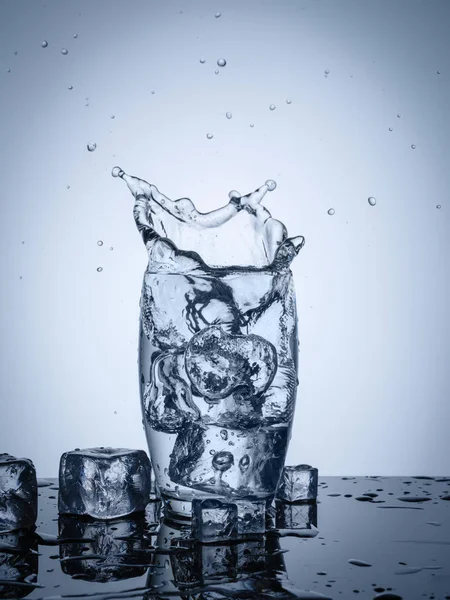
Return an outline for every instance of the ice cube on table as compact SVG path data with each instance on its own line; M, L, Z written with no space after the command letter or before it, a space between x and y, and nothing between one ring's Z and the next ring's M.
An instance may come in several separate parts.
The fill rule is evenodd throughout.
M225 541L238 538L238 510L236 504L226 502L216 499L194 499L192 502L192 533L195 538L204 543Z
M0 532L7 532L30 527L34 525L37 517L37 481L35 468L31 460L23 458L17 458L8 454L0 454Z
M311 503L304 503L296 504L278 501L275 502L276 513L276 519L275 523L277 529L310 529L313 527L317 527L317 505L315 502Z
M146 453L142 450L118 449L101 447L88 449L71 451L63 454L60 461L58 509L60 514L88 515L97 519L113 519L144 510L150 499L151 471L151 465Z
M311 501L317 499L318 477L318 470L308 465L303 464L295 466L285 466L283 470L282 475L276 496L280 500L288 502Z
M239 536L254 535L265 533L266 507L266 501L256 498L235 499L237 507L238 515L238 532Z

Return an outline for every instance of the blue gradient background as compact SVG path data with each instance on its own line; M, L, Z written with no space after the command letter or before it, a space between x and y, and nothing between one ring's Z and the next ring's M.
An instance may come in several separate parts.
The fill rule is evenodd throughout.
M288 461L314 463L323 474L449 474L449 281L450 3L446 1L268 0L129 2L108 1L34 2L3 0L0 6L0 50L1 212L0 216L1 346L0 377L1 387L0 450L34 459L40 476L56 475L60 453L74 447L106 445L146 448L139 403L137 367L139 296L146 255L132 218L132 199L123 183L110 177L113 164L154 183L171 198L189 196L203 212L224 204L231 188L246 193L273 177L279 186L265 201L272 214L287 224L290 235L303 234L307 242L293 266L297 292L301 349L298 400ZM215 61L223 56L229 64L220 70ZM91 140L98 144L95 153L85 149ZM368 206L369 195L377 198L376 207Z

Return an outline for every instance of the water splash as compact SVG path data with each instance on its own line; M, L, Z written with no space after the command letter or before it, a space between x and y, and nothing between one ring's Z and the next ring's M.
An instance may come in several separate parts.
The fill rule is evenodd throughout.
M285 225L273 218L262 202L267 193L276 190L276 181L269 180L252 192L244 195L235 190L229 192L229 203L207 213L200 213L188 197L173 200L161 193L156 186L136 177L126 174L119 166L112 168L112 176L123 178L135 199L133 214L136 224L146 246L149 258L148 271L172 273L209 272L213 269L259 270L268 269L277 271L288 267L305 243L303 235L289 238Z

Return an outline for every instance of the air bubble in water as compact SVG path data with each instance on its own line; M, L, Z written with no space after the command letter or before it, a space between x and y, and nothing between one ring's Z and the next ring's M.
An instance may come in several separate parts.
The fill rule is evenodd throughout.
M66 55L68 54L68 50L66 48L62 48L61 50L61 54Z
M206 137L208 138L206 139L211 139L213 138L213 134L211 133L207 133Z
M87 143L87 148L89 152L91 152L95 151L96 147L97 147L96 143L92 142L88 144Z
M416 145L412 144L411 143L411 147L413 150L416 149Z
M290 99L286 99L286 103L289 104L291 104L292 101Z
M269 107L269 108L271 111L275 110L276 106L273 104L272 103Z
M375 206L376 204L376 199L373 197L369 197L368 200L369 205L371 206Z
M97 270L97 272L102 272L103 270L103 268L102 267L98 267Z
M217 65L221 67L227 66L226 65L227 63L225 59L223 58L221 58L217 60Z
M73 90L73 86L71 85L69 85L68 88L68 90Z
M220 18L221 17L221 13L219 12L218 11L215 15L215 18Z
M124 173L122 169L120 167L116 166L112 169L111 173L113 177L121 177Z
M45 40L44 39L41 43L41 47L44 48L48 47L48 42Z
M332 208L331 207L328 211L328 215L333 215L335 214L335 210Z
M199 62L202 64L205 64L206 60L203 58L201 58Z
M436 207L437 209L441 209L441 205L439 203Z
M102 246L103 245L103 241L102 240L98 240L97 244L98 246Z
M231 119L232 118L232 114L231 112L227 112L226 115L227 119Z

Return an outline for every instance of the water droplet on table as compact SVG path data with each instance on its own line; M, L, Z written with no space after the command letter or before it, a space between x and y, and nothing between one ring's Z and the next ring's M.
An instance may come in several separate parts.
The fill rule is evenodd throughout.
M376 199L373 197L369 197L368 200L369 205L371 206L375 206L376 204Z
M273 104L272 103L269 107L270 110L272 111L276 109L276 106Z
M221 13L219 12L218 11L215 15L215 18L220 18L221 17Z
M87 148L89 152L91 152L95 151L97 146L95 142L90 142L92 143L87 144Z
M44 39L41 43L41 47L43 48L47 48L48 46L48 42L45 40Z
M290 99L286 99L286 103L289 104L293 103L292 102Z
M205 64L206 60L203 58L201 58L199 62L202 64Z
M251 125L250 123L250 127L253 128L254 126L253 122Z
M226 65L227 63L225 59L223 58L219 58L217 61L217 65L221 67L227 66Z
M206 135L207 139L211 139L213 138L213 134L211 133L207 133Z
M435 208L440 209L441 207L441 205L439 204L435 206L437 207Z
M97 244L98 246L102 246L103 245L103 241L102 240L98 240Z
M73 90L73 86L71 85L69 85L68 88L68 90Z
M68 50L66 48L62 48L61 50L61 54L63 55L67 55L68 54Z
M328 211L328 215L333 215L335 214L335 210L332 208L331 207Z
M391 127L389 127L389 131L392 132L393 130L393 128Z
M98 267L97 270L97 272L102 272L103 270L103 268L102 267Z

